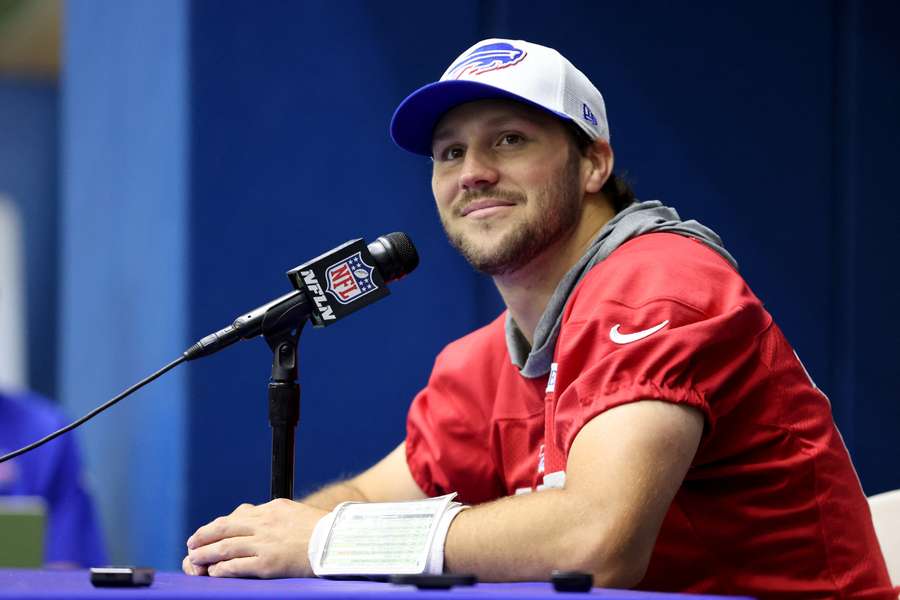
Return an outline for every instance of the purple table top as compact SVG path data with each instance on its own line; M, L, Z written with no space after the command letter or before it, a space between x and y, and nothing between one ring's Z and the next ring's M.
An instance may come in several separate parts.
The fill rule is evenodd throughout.
M90 598L96 600L129 599L187 599L222 598L233 600L264 598L290 598L324 600L341 600L355 598L374 600L401 599L413 595L433 600L451 598L455 600L520 599L548 600L558 595L549 583L506 583L480 584L470 587L459 587L444 591L433 590L421 591L413 587L366 581L335 581L316 579L297 579L263 580L192 577L170 572L157 572L152 586L143 588L95 588L90 584L88 570L60 571L16 569L0 569L0 599ZM612 600L677 600L723 598L727 597L595 589L590 594ZM562 594L566 600L576 600L581 594Z

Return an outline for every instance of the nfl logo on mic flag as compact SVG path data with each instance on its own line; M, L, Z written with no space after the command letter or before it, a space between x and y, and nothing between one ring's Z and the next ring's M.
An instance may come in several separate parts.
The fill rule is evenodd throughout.
M374 291L376 288L372 280L374 269L362 260L361 253L357 252L353 256L330 267L326 271L327 291L333 295L337 301L343 304L348 304L360 296Z
M374 267L376 263L362 238L348 242L312 260L289 271L287 275L297 289L304 290L312 308L311 319L315 327L326 326L347 315L382 298L390 293L378 269Z

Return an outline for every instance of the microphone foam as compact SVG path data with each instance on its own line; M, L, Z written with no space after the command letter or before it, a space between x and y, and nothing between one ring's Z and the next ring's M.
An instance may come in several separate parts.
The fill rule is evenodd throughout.
M378 263L383 279L387 282L400 278L414 270L419 265L419 257L414 245L407 234L400 232L394 232L379 237L369 246L369 250ZM377 244L383 252L373 247Z

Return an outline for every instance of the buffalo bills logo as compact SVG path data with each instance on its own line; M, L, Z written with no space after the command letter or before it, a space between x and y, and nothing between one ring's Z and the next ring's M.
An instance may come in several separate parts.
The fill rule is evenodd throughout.
M458 79L464 76L472 76L515 65L525 58L526 52L507 43L493 43L478 47L460 60L449 69L446 79Z
M359 297L378 289L372 278L374 268L363 261L361 253L357 253L333 265L326 270L327 292L331 293L341 304L348 304L354 301Z

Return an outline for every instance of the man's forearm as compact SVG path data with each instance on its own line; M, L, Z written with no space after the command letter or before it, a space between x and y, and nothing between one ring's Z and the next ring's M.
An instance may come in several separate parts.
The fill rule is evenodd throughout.
M616 532L598 516L596 506L564 490L545 490L538 493L509 497L462 511L451 524L445 547L445 571L476 574L484 581L547 580L554 569L590 572L595 576L595 585L614 587L631 587L640 580L642 573L632 573L622 553L628 541L616 539Z
M339 504L346 501L370 501L355 484L353 479L349 479L331 484L301 499L303 503L320 509L330 511Z
M593 572L596 585L608 587L633 587L643 579L651 559L658 533L695 455L704 427L704 416L698 409L649 399L613 408L588 421L575 438L567 459L565 487L509 497L462 511L451 524L445 546L445 567L451 571L475 573L485 580L546 580L554 569Z

